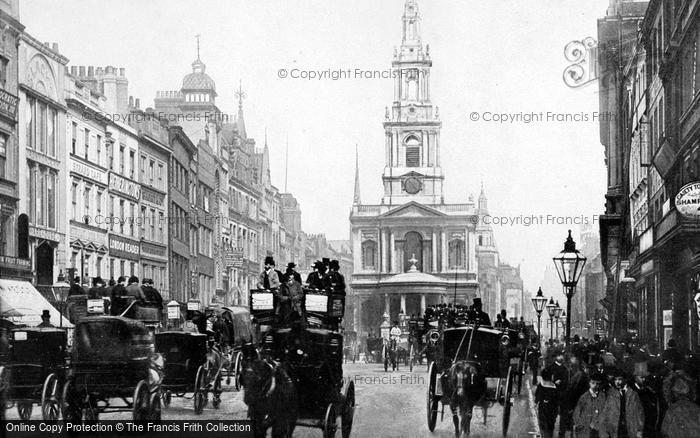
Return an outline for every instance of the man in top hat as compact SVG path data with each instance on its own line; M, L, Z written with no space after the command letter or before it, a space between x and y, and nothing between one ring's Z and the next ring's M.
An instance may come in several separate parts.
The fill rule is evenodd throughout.
M330 260L330 268L329 277L334 291L345 294L346 286L344 276L339 272L340 266L338 260Z
M644 427L644 411L638 394L628 383L628 379L624 372L619 368L615 368L613 375L614 379L613 387L608 390L600 430L602 437L619 438L642 438Z
M296 264L293 262L288 262L284 277L283 282L287 283L287 277L292 276L294 280L295 281L301 285L302 281L301 279L301 275L296 271Z
M646 361L634 362L634 380L632 386L639 396L644 412L644 437L650 437L660 435L661 420L660 415L662 409L660 392L651 385L649 380L650 374L648 370L648 364Z
M258 289L262 289L266 290L273 289L278 289L280 285L280 280L279 276L277 272L274 268L275 264L274 258L268 255L265 259L264 264L265 266L259 277L259 280L257 285Z
M43 310L41 317L42 321L37 327L44 328L51 328L55 327L50 321L50 316L51 318L50 311L48 310Z
M115 284L112 288L111 293L111 305L110 307L112 315L119 315L123 311L124 303L122 296L127 296L126 287L126 276L120 276Z
M326 267L323 262L317 261L314 266L314 271L308 276L307 283L310 287L318 289L326 289L331 287L331 283L330 280L326 274Z
M476 321L480 324L484 325L491 326L491 322L489 317L487 313L483 312L482 307L482 301L480 297L474 297L473 300L473 305L472 305L475 315Z
M564 438L566 431L571 429L568 420L568 411L569 407L567 401L567 395L570 377L570 372L565 363L565 355L563 350L560 349L555 352L555 358L554 362L544 368L541 373L542 379L554 383L556 390L556 396L553 405L553 409L556 409L554 415L555 419L558 413L559 416L559 437Z
M603 389L603 383L605 380L605 376L599 373L593 373L590 378L588 390L577 400L573 414L574 432L574 436L585 438L598 438L600 435L600 419L604 411L606 395Z

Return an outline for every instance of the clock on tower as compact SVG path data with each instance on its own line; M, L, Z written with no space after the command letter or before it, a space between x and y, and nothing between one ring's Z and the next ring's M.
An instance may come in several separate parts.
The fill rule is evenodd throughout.
M408 193L414 195L412 194L416 194L421 191L422 185L421 181L418 178L414 177L408 177L404 182L404 190Z

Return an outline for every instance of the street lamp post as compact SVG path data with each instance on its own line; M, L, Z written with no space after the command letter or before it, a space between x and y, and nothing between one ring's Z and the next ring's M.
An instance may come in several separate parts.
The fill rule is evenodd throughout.
M52 292L54 296L54 299L60 303L60 310L59 327L62 328L63 315L65 304L70 287L70 284L66 282L65 278L63 274L62 270L60 270L57 280L52 286Z
M549 302L546 306L549 317L550 323L550 339L554 338L553 325L553 321L555 313L556 305L554 302L553 297L550 297L550 301Z
M556 321L556 339L558 339L558 334L559 320L562 314L563 308L561 308L557 300L555 304L554 313L554 317Z
M576 245L571 235L571 230L569 230L567 239L564 244L564 248L557 256L553 257L553 261L561 282L565 290L567 301L566 313L571 316L571 300L575 293L576 286L585 265L587 258L576 249ZM570 318L567 318L566 325L566 344L569 345L570 339Z
M541 342L541 315L548 300L544 296L540 286L538 290L537 295L531 299L534 308L537 314L538 322L538 342Z

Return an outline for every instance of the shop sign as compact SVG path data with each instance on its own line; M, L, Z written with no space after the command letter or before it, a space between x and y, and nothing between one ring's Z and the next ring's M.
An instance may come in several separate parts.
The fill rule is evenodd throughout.
M146 188L144 187L141 192L141 200L154 205L161 207L164 203L165 195Z
M700 217L700 182L695 182L683 186L675 197L675 205L680 214L685 217L696 218Z
M30 236L41 239L56 242L61 242L61 233L59 233L29 225L29 232Z
M0 113L14 119L16 118L17 106L19 99L18 97L11 94L4 90L0 90Z
M662 317L663 325L665 326L669 326L673 325L672 314L672 310L663 310L662 313Z
M141 189L140 185L126 179L114 173L110 173L109 182L109 186L110 190L116 191L136 199L140 198Z
M138 242L115 235L111 235L109 238L109 250L111 255L132 260L138 260L140 255L140 246Z
M71 171L76 174L90 179L101 183L107 185L107 174L103 171L92 167L74 160L71 160Z

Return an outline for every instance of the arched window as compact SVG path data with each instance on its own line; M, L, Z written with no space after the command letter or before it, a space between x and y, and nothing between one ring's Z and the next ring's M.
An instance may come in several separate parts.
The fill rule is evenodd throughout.
M405 157L406 167L420 167L420 157L421 143L419 139L415 135L411 135L406 138L404 142L406 154Z
M464 268L465 256L465 246L463 240L459 239L454 239L449 242L448 249L449 251L448 256L449 268Z
M369 240L362 243L362 268L367 270L371 270L375 269L376 261L376 242Z
M423 260L423 240L421 234L412 231L407 233L406 232L404 246L404 272L409 271L415 262L416 269L422 272L424 267Z

